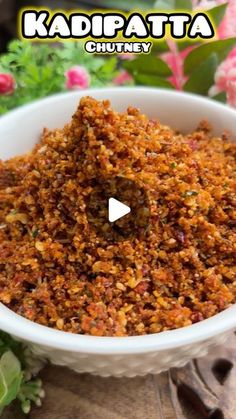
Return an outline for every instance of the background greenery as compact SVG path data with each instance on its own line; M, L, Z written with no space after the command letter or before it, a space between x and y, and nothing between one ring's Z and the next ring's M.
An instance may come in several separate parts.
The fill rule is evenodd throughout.
M16 40L9 44L8 52L0 57L0 73L10 73L15 77L16 87L14 93L10 95L0 96L0 114L3 114L9 110L35 99L66 90L65 83L65 72L73 66L78 65L85 67L91 77L91 87L98 87L115 83L115 78L121 70L125 70L132 76L133 84L170 88L176 88L171 78L173 74L162 54L172 53L170 44L163 40L154 43L151 54L137 56L132 60L123 60L116 56L110 57L87 54L84 50L82 44L73 42L55 45L51 44L33 44ZM208 42L194 41L181 41L175 43L175 53L180 53L191 46L190 50L184 62L184 73L187 81L182 85L182 90L208 96L208 91L214 83L214 76L217 68L236 44L236 37ZM158 9L185 8L192 9L192 0L156 0L155 5ZM223 19L228 3L210 9L208 12L217 27ZM152 0L144 1L134 0L131 5L146 8L153 4ZM215 96L215 100L226 101L225 93ZM106 0L102 3L110 7L115 5L114 0ZM120 0L119 7L125 6L126 1Z

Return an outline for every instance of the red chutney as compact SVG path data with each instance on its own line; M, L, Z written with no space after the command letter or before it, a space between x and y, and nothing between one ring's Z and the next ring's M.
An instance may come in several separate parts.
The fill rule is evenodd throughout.
M186 326L214 315L236 301L236 146L225 137L215 138L205 122L194 132L184 136L168 127L149 119L134 108L129 108L126 113L117 113L112 110L108 101L102 102L86 97L81 100L79 107L71 121L64 129L51 131L45 129L40 142L31 153L0 163L0 301L17 313L35 322L69 332L99 336L123 336L148 334ZM121 176L136 182L144 188L148 197L150 206L149 229L145 237L114 242L98 236L88 223L86 212L86 199L99 178Z

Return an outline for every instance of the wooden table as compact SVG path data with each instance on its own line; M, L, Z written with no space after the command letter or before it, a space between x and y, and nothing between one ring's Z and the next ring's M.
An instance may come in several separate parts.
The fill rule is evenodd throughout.
M100 378L85 374L79 375L65 368L47 366L41 374L46 392L46 396L42 408L34 408L31 412L29 419L236 419L236 337L233 333L226 345L215 349L206 357L193 361L183 368L170 370L157 376L150 375L131 379L125 378ZM4 414L3 419L20 419L24 417L11 408Z

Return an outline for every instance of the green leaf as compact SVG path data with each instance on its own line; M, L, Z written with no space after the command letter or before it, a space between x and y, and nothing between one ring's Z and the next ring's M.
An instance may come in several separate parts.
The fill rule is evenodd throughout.
M166 41L167 40L162 40L158 41L154 41L151 50L152 55L153 53L158 54L162 53L167 52L169 51L169 47Z
M134 76L138 74L154 75L161 76L171 76L172 74L171 70L170 69L166 63L160 58L152 55L147 55L149 56L144 55L146 56L141 56L131 61L128 61L124 62L123 67L127 70Z
M236 44L236 37L222 40L217 41L213 41L202 45L190 52L186 59L184 64L184 68L185 74L189 74L197 68L203 61L208 59L210 55L214 53L217 54L218 59L219 63L225 59L231 50Z
M9 335L6 333L2 331L0 331L0 356L4 354L7 350L11 350L20 361L21 365L25 367L25 363L23 353L23 345L22 343L15 340Z
M2 356L0 362L0 407L2 408L8 405L17 397L23 377L19 360L16 357L11 351L6 351Z
M211 98L217 101L222 103L226 103L227 101L227 97L226 92L220 92L220 93L212 97Z
M171 83L167 80L161 77L151 75L139 74L141 75L137 75L135 78L136 83L140 85L152 86L165 88L169 88L173 89L173 87Z
M190 0L156 0L155 4L154 2L154 7L160 10L192 10L192 1Z
M192 1L190 0L176 0L175 3L175 9L188 10L192 10Z
M178 46L178 50L181 51L182 51L189 47L195 47L201 44L201 40L200 42L199 39L187 40L186 38L183 40L176 40L176 42Z
M172 10L174 9L175 1L176 0L156 0L155 4L154 2L154 6L156 9L163 10Z
M211 21L218 27L222 20L225 14L228 4L229 3L224 3L224 4L217 6L207 11L207 15L209 16Z
M207 95L210 88L214 83L214 76L216 69L218 65L218 60L217 56L214 52L213 54L209 56L207 60L201 63L191 74L184 86L185 91L199 94L203 95Z
M102 62L102 65L97 66L93 66L90 70L90 74L93 76L91 86L98 87L103 86L109 84L114 78L117 74L117 59L116 57L112 57Z
M116 70L117 64L117 59L116 57L112 57L112 58L106 60L102 66L98 68L100 69L99 70L106 74L108 74L112 73Z
M3 114L9 110L22 105L36 99L52 94L66 90L65 83L65 72L74 65L79 65L86 68L91 77L91 86L102 86L107 85L112 82L117 73L117 58L113 57L99 56L87 54L84 50L82 44L74 42L59 44L56 49L54 45L40 44L36 45L19 41L12 41L8 47L8 52L0 57L0 72L12 73L16 81L17 87L13 95L0 97L0 114Z

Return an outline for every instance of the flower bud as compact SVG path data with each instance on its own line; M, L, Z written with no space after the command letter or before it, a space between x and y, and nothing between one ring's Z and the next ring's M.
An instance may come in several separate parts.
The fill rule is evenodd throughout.
M12 75L10 74L4 73L0 73L0 95L9 95L13 93L15 88L15 81Z
M86 89L89 87L90 83L90 76L86 69L83 67L79 66L75 66L71 68L65 73L66 79L66 85L67 89L71 90L76 89Z

